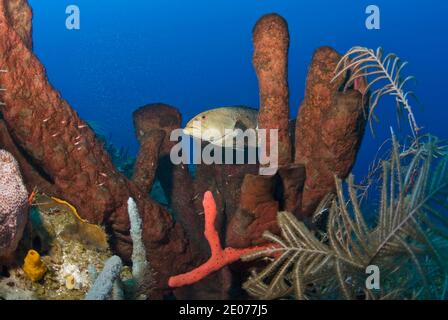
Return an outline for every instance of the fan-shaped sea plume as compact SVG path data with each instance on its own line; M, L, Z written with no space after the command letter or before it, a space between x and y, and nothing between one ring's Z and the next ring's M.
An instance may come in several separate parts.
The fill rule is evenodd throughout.
M325 231L313 231L287 211L279 213L278 222L281 228L281 235L277 236L268 232L264 235L269 241L278 244L280 248L271 248L246 256L245 260L270 257L275 253L280 257L271 260L262 271L254 271L244 284L244 288L253 296L264 299L290 298L305 299L337 299L341 297L348 299L447 299L448 271L446 262L448 241L448 159L447 146L432 136L421 136L419 144L408 152L400 152L400 146L392 134L392 150L390 159L382 163L382 174L376 223L367 223L367 215L360 203L360 198L355 188L353 174L349 178L346 185L340 180L336 179L337 194L332 198L328 196L318 212L327 211L327 226ZM366 271L368 266L377 266L381 275L380 290L369 289L366 285Z
M369 114L369 120L376 119L374 113L378 105L381 98L387 95L394 96L397 106L398 113L401 114L403 110L406 111L410 127L415 138L421 129L417 123L409 98L416 97L413 91L406 91L405 86L408 82L416 79L412 76L402 77L402 71L408 63L401 60L396 54L392 53L385 55L381 47L375 51L371 49L357 46L349 50L341 59L336 69L336 74L334 80L349 73L344 90L354 85L359 81L363 79L367 80L366 86L363 90L365 97L368 97L370 109Z

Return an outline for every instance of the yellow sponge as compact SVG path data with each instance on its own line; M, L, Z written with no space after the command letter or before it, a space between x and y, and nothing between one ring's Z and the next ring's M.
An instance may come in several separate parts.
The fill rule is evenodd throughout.
M29 250L27 256L26 256L24 261L23 270L28 277L34 282L36 282L42 279L46 272L47 271L47 267L45 265L42 261L40 256L38 252L34 250Z

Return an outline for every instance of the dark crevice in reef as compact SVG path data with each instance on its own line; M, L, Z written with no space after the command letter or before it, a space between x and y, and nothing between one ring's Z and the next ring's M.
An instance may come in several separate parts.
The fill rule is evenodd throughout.
M54 179L48 174L45 171L41 165L39 165L37 161L18 144L17 143L15 144L21 154L31 166L39 175L40 177L49 183L49 184L54 185Z
M1 266L0 264L0 278L9 278L10 276L10 274L7 267L5 266Z
M46 181L51 184L54 184L54 180L52 179L50 175L48 175L38 163L33 159L31 155L29 155L19 143L17 143L12 135L9 135L9 138L13 145L9 148L14 147L12 148L17 149L20 154L32 168L34 170L40 175L40 177ZM2 112L0 112L0 120L4 121L5 120ZM5 146L1 146L3 147L7 147L6 144Z

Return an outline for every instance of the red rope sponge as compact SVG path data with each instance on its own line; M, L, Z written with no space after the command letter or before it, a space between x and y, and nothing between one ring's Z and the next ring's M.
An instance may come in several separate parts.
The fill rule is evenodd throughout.
M260 251L269 247L276 246L272 244L241 249L228 247L223 250L220 241L218 232L216 231L215 224L217 213L216 204L211 192L207 191L204 195L203 203L205 219L205 236L209 244L211 251L211 258L203 264L189 272L182 274L170 277L168 283L171 288L179 287L193 284L203 279L210 274L221 269L221 268L238 260L243 256L252 253Z

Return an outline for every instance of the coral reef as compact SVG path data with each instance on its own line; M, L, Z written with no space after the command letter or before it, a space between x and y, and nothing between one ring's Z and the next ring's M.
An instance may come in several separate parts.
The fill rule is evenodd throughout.
M37 298L34 291L31 289L23 286L23 281L19 272L14 270L10 272L10 274L8 277L0 278L0 300L36 300Z
M91 223L108 225L112 233L111 241L115 251L127 260L131 257L132 247L129 232L129 220L126 209L128 197L133 197L136 201L142 216L144 241L150 255L157 257L162 256L166 259L155 259L153 266L158 272L159 297L167 285L167 279L170 274L181 272L187 268L192 261L188 246L188 242L180 225L175 224L168 212L140 191L138 187L128 180L115 169L108 155L94 133L50 84L47 79L44 68L16 30L22 30L19 19L15 19L15 12L8 9L8 1L2 0L0 4L0 31L3 39L0 43L0 59L8 71L1 79L3 87L7 88L3 95L3 100L7 107L1 109L11 135L32 162L42 170L57 189L56 196L66 199L77 207L82 217L88 219Z
M123 268L123 264L121 258L117 256L113 256L107 260L101 273L97 276L96 269L90 265L91 273L91 279L93 284L86 296L85 300L104 300L112 298L114 300L121 300L126 298L133 299L147 298L142 293L142 288L150 287L154 285L153 272L146 259L146 250L143 243L142 232L142 222L135 201L131 198L128 199L128 210L131 226L131 236L133 241L132 266L132 277L122 282L121 275ZM151 291L150 288L144 291L147 293Z
M20 256L22 251L31 246L39 247L42 252L42 256L35 250L29 250L22 268L13 268L8 271L11 275L0 281L0 297L7 299L18 297L37 299L97 299L113 298L139 299L144 298L156 288L155 273L146 259L146 250L143 243L142 230L142 222L136 204L133 199L128 199L128 209L131 225L131 237L133 241L133 268L124 267L121 259L116 256L111 257L110 249L97 246L91 246L78 237L66 237L65 233L68 227L77 222L81 223L80 218L67 202L40 194L37 194L34 200L30 218L29 230L19 246L18 252ZM105 238L105 232L97 225L95 233L102 232ZM95 271L102 270L99 276Z
M8 256L14 253L21 238L27 221L28 199L28 193L22 179L18 163L10 153L4 150L0 150L0 257L4 256Z
M133 181L138 185L146 192L150 190L155 179L159 181L170 206L179 222L184 228L190 241L191 249L197 253L201 240L197 231L203 228L200 217L191 202L194 196L194 189L184 187L193 185L193 181L186 166L182 164L178 165L173 165L169 157L171 149L177 142L169 140L172 131L181 127L181 113L175 108L165 104L158 103L144 106L137 109L133 114L134 125L137 137L140 143L140 149L137 160Z
M286 20L275 14L266 15L257 22L253 32L254 53L253 64L258 78L260 99L259 128L279 130L279 171L268 177L258 175L259 165L197 165L193 176L186 165L172 165L168 155L175 142L170 140L170 132L181 127L181 113L171 106L159 103L140 107L133 115L136 135L140 143L139 154L133 169L127 160L124 168L116 168L107 150L112 149L77 114L49 83L43 66L32 52L31 11L26 0L0 0L0 59L7 70L0 79L4 91L2 95L2 119L0 123L0 143L18 159L29 191L36 189L48 193L50 197L39 196L35 201L42 212L31 214L34 220L26 238L29 249L37 237L49 270L40 283L28 284L22 289L35 288L38 298L81 298L90 287L90 275L100 281L88 297L105 298L135 297L160 298L173 292L177 298L231 298L236 272L226 266L256 248L246 248L265 243L261 235L267 230L278 234L277 212L286 210L301 218L309 216L321 199L334 190L333 174L344 179L352 168L365 126L363 96L356 90L338 91L344 80L331 81L340 56L331 48L321 48L315 53L308 77L306 95L293 131L289 121L288 62L289 35ZM167 200L161 205L147 195L156 187L160 185ZM110 274L96 277L92 272L100 268L111 255L111 251L119 256L112 259L103 272ZM123 277L120 257L124 264L133 260L133 276ZM203 193L205 221L201 218ZM64 214L50 215L55 210ZM128 180L122 172L133 176ZM220 240L228 248L222 249Z
M246 171L245 180L240 182L241 197L236 198L234 203L240 203L239 207L228 219L226 240L229 245L242 247L263 242L262 235L265 230L277 230L276 214L282 208L296 213L300 211L301 198L305 173L303 165L299 164L291 164L293 150L289 116L289 93L287 72L288 62L289 36L287 22L277 14L269 14L260 18L255 27L253 33L254 52L253 61L259 83L260 106L258 127L264 129L278 129L278 138L279 166L278 175L269 178L257 177ZM274 195L279 192L283 195L281 201L274 200Z
M80 217L78 213L76 208L66 201L59 199L55 197L51 197L51 201L52 200L58 204L66 206L73 215L75 219L74 218L74 223L66 225L64 229L59 233L59 237L67 241L70 240L75 240L81 243L87 247L94 248L101 250L107 250L109 246L108 243L108 238L104 231L100 226L88 223L88 221Z
M41 194L37 194L34 199L26 230L16 252L18 265L14 264L8 268L8 274L0 280L5 286L0 286L0 297L7 299L14 299L14 293L28 297L28 293L32 292L33 299L47 300L62 299L74 300L83 298L90 287L90 281L88 271L88 266L93 265L97 268L102 268L103 264L111 255L109 247L105 249L87 245L77 237L63 237L64 231L78 220L74 215L69 207ZM26 273L26 266L20 267L30 249L40 252L40 261L45 264L47 271L39 282L32 281ZM99 228L104 236L105 232Z
M202 232L204 228L204 222L201 216L202 209L201 196L208 190L213 190L217 199L219 215L216 224L216 229L225 241L225 221L234 215L239 197L239 190L245 174L249 172L257 173L258 165L199 165L194 168L195 172L191 175L187 166L182 164L173 166L169 158L170 149L176 142L167 140L172 130L181 127L181 117L179 111L173 107L161 103L148 105L138 109L134 114L134 123L137 135L142 146L146 144L145 140L150 132L166 131L165 140L160 148L159 160L156 167L146 165L156 170L156 178L160 183L168 200L168 204L177 220L184 227L190 241L189 245L196 258L196 263L191 265L190 269L207 260L210 250ZM229 299L233 281L232 275L226 267L188 288L175 289L176 298L203 299ZM139 158L146 157L140 154L146 151L140 149Z
M364 133L366 121L365 115L367 111L360 92L356 90L349 90L340 93L339 88L344 84L345 78L341 77L333 82L334 73L341 57L336 51L328 47L323 47L316 50L309 69L306 86L305 99L300 107L296 123L295 146L295 163L304 164L306 168L306 178L302 199L301 216L308 216L312 214L322 199L329 193L334 192L334 174L343 180L348 176L354 164Z

